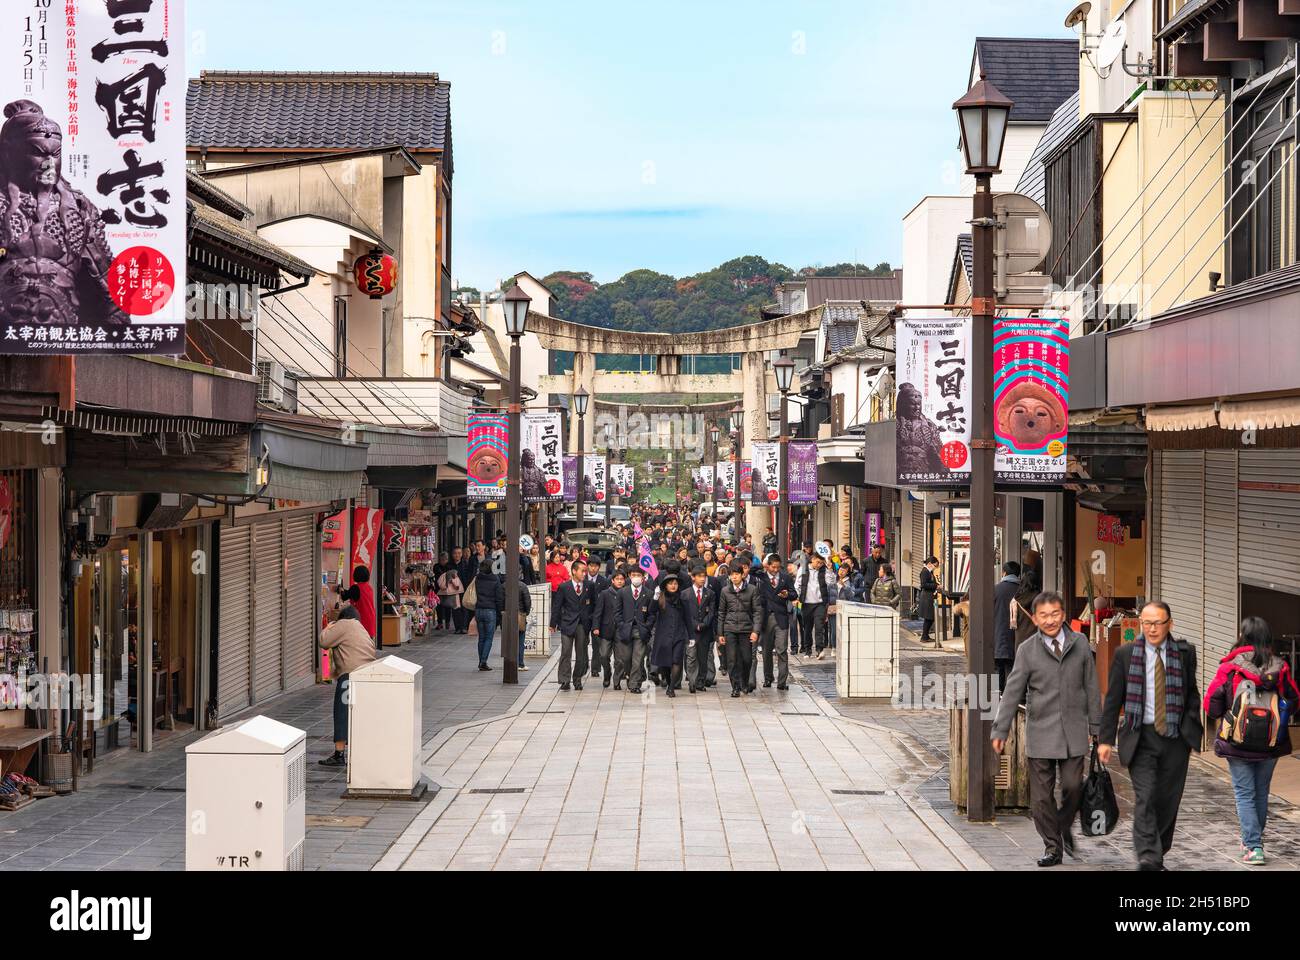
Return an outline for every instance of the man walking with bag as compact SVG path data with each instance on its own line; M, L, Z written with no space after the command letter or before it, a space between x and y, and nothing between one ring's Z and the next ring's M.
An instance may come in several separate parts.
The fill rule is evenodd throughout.
M1064 599L1057 593L1043 593L1034 599L1032 611L1037 630L1016 652L1015 663L1002 694L992 731L993 750L1002 755L1020 703L1027 703L1026 750L1030 771L1031 806L1035 826L1045 845L1045 854L1036 864L1047 869L1061 864L1063 851L1075 855L1071 825L1081 803L1085 757L1089 752L1089 739L1097 736L1101 720L1101 706L1093 656L1086 638L1066 628ZM1054 795L1059 774L1062 802L1059 808Z
M1133 838L1140 871L1164 871L1163 859L1171 847L1192 750L1200 752L1203 736L1195 649L1172 636L1172 615L1168 604L1152 601L1139 614L1143 640L1121 647L1113 658L1101 728L1100 759L1107 763L1117 740L1120 760L1128 768L1135 799Z

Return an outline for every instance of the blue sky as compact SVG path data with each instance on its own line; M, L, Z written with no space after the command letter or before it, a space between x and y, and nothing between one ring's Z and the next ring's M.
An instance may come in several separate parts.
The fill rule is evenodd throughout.
M558 269L587 270L604 283L641 267L683 277L750 253L797 267L853 260L899 262L902 216L926 193L952 192L957 130L949 105L963 93L976 35L1069 37L1062 25L1070 0L655 0L189 0L190 73L203 69L432 70L451 82L455 157L453 273L460 284L486 287L523 269L541 276Z

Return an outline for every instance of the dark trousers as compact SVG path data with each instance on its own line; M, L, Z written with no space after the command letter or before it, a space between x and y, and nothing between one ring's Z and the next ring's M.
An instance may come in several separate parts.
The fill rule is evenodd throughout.
M921 643L929 643L932 639L931 634L935 621L932 619L925 619L923 622L923 628L921 638Z
M1007 677L1010 673L1014 665L1014 659L995 658L996 669L998 673L1000 690L1005 688Z
M726 643L728 659L728 677L732 687L743 690L748 690L753 666L753 644L748 633L732 633L726 635Z
M593 677L603 673L604 679L609 680L612 675L612 661L614 643L612 638L592 636L591 641L593 650L592 669Z
M559 682L564 685L574 681L580 684L586 675L589 666L588 653L588 632L585 627L577 626L575 634L561 634L561 655L558 671Z
M1151 725L1142 728L1138 745L1128 770L1133 787L1135 806L1132 829L1134 846L1140 868L1158 869L1172 846L1174 833L1190 759L1190 747L1181 737L1169 738L1159 736Z
M805 604L802 609L801 614L803 633L803 648L805 653L811 652L814 646L819 651L827 647L827 606L824 602L816 604Z
M1060 855L1063 850L1063 835L1069 834L1081 801L1084 769L1084 757L1065 759L1028 758L1030 778L1032 816L1037 830L1045 845L1045 851L1048 856ZM1061 802L1059 808L1055 798L1059 771Z
M687 682L698 690L704 689L709 681L709 676L713 671L713 641L705 634L697 633L695 639L689 642L686 657L686 674Z
M761 648L765 683L770 683L774 681L780 686L787 686L789 677L789 629L780 627L774 614L768 613L766 618L761 638ZM774 679L774 653L777 670Z
M620 642L618 646L622 656L626 658L623 662L622 675L628 677L629 689L638 689L645 683L647 676L646 664L648 649L648 645L640 630L633 628L627 643Z
M463 606L459 606L453 612L453 624L456 632L464 633L467 630L471 615L471 611Z

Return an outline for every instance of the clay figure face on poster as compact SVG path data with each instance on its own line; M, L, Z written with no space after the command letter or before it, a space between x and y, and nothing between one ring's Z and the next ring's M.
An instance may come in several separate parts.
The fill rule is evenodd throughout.
M29 100L17 100L4 107L5 120L0 130L0 248L6 252L0 263L0 323L38 325L65 324L105 325L129 323L129 319L110 297L107 278L113 259L100 209L66 180L62 169L63 134L60 125L47 117L39 104Z
M1036 451L1046 446L1050 437L1058 435L1067 428L1067 419L1060 400L1042 384L1030 381L1021 383L1003 395L999 403L996 415L1001 434L1011 439L1017 451Z

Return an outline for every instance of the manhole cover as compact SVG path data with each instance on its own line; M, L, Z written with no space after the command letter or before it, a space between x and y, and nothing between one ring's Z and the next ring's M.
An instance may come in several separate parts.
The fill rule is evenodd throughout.
M307 815L305 824L306 828L335 828L358 829L366 827L370 822L372 818L363 816L337 816Z

